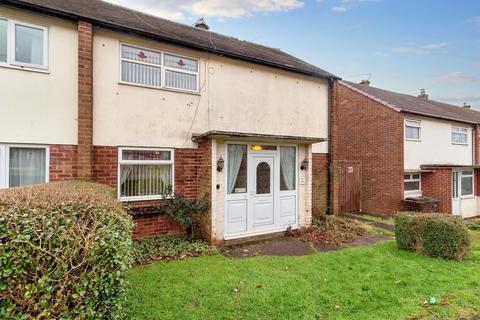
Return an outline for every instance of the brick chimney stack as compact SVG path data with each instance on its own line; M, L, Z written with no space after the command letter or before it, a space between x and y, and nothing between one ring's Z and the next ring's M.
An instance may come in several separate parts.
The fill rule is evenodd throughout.
M428 100L429 96L430 95L426 94L426 90L425 89L421 89L420 91L420 95L416 96L419 98L426 101Z
M372 83L370 81L365 79L366 80L361 80L359 84L368 86Z

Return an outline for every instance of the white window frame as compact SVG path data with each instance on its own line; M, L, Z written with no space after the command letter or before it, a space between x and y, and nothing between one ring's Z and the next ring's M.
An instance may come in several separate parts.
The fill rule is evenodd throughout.
M159 50L123 42L121 42L119 47L120 51L119 53L120 57L119 70L119 83L143 87L176 91L191 93L200 93L200 59L196 57L189 56L182 54L164 51ZM156 86L148 85L134 82L130 82L122 80L122 61L150 66L162 69L161 70L161 86ZM179 88L171 87L166 85L166 70L183 73L187 74L196 75L196 90L191 90ZM127 46L138 49L142 50L146 50L161 54L161 65L124 58L122 56L122 46ZM197 71L183 70L178 68L170 67L165 66L164 59L164 54L178 56L198 61L197 62Z
M1 16L0 17L1 20L7 20L7 62L0 62L0 66L11 67L21 69L44 70L48 70L49 52L48 48L49 38L49 27L25 22ZM41 65L24 63L15 60L15 30L17 25L22 26L43 30L43 62Z
M421 120L411 119L405 119L405 130L404 128L405 134L405 140L410 141L421 141L421 133L422 129L421 126ZM418 128L419 135L418 139L408 138L407 137L407 127L416 128Z
M452 126L451 131L451 143L457 145L468 145L468 128L466 127L456 126ZM455 134L460 134L465 135L465 143L459 142L455 142L453 139L453 135ZM460 132L463 131L465 132ZM455 131L456 130L458 131Z
M410 177L406 179L404 178L404 185L405 183L406 182L419 182L419 189L415 190L405 190L405 186L404 189L404 194L407 195L420 195L422 194L422 190L421 173L417 172L419 173L404 173L404 176L406 176L407 175ZM413 175L417 175L420 177L417 179L413 178Z
M9 188L9 173L10 165L9 161L10 155L10 148L24 148L41 149L45 149L45 183L48 183L50 174L49 175L50 157L50 147L45 145L20 144L2 144L0 147L0 189L5 188Z
M475 191L475 184L474 173L474 169L464 169L459 171L459 194L461 199L472 198L474 197ZM465 177L470 177L472 181L472 193L467 195L463 195L462 190L463 178ZM467 171L471 171L471 174L464 174L464 172L469 172Z
M119 200L124 201L134 201L151 200L170 199L174 197L175 183L175 150L172 148L159 148L137 147L118 147L118 157L117 180L117 196ZM139 196L121 197L121 165L143 165L145 164L162 165L166 165L168 164L172 166L172 171L171 175L172 179L172 194L168 196L159 195ZM170 160L122 160L123 151L169 151L171 155Z

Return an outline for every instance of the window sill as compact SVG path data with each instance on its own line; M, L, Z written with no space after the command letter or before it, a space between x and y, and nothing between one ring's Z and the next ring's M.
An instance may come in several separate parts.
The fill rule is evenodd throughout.
M173 199L175 197L173 196L165 196L167 197L161 196L140 196L136 197L119 197L119 200L122 202L144 201L145 201L169 199Z
M417 142L421 142L421 139L409 139L407 138L404 140L408 141Z
M200 92L198 91L189 91L178 89L163 87L152 86L141 84L119 81L118 84L121 85L131 86L157 90L173 92L187 94L193 95L200 96Z
M468 195L464 196L461 196L460 199L463 200L475 198L475 195Z
M459 143L451 142L452 145L466 146L470 146L469 145L468 143Z
M51 72L47 69L40 69L28 67L24 67L20 66L6 64L4 63L0 63L0 68L4 68L8 69L19 70L37 73L50 74Z
M404 192L404 199L411 197L420 197L422 196L422 192L420 191L412 191L414 192L407 191L409 192Z

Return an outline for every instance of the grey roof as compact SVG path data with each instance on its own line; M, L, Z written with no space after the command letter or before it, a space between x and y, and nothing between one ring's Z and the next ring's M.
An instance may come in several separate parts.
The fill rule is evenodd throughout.
M457 121L476 124L480 124L480 112L473 110L432 100L424 100L415 96L394 92L366 85L345 81L340 81L340 83L385 105L398 111L420 115L444 119Z
M339 79L335 75L277 49L261 45L178 23L120 6L98 0L1 0L0 4L9 5L64 18L72 20L85 20L97 25L144 36L231 57L318 77Z

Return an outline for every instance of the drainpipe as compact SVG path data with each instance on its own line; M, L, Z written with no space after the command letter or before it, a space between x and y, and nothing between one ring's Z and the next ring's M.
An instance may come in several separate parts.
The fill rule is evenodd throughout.
M327 177L327 214L333 214L332 199L333 194L332 193L332 186L331 184L333 180L332 178L333 172L332 164L333 152L332 154L333 149L332 142L332 116L331 116L333 100L334 88L334 79L329 79L328 102L328 144L328 155L327 168L328 172Z

